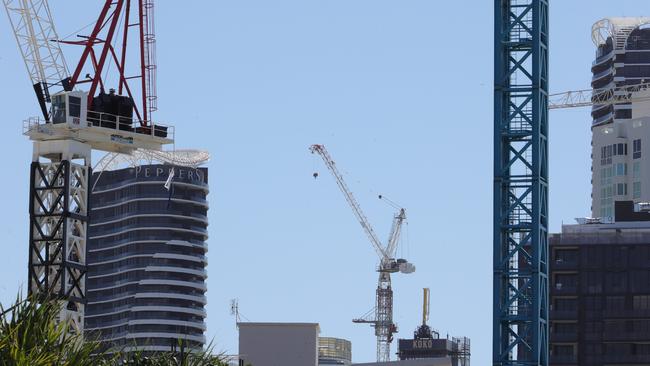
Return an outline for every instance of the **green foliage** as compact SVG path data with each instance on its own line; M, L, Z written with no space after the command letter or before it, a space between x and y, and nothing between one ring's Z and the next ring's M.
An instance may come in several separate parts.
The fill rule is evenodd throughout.
M82 366L99 365L89 356L97 350L98 344L94 342L82 342L81 337L70 332L67 323L57 323L56 318L59 312L59 305L54 303L38 304L37 302L17 299L16 303L6 311L0 304L2 315L0 319L0 365L31 366Z
M211 355L212 346L203 352L194 352L182 355L167 353L147 355L141 352L119 352L108 355L100 351L101 343L91 340L83 340L81 336L71 332L67 323L55 321L61 309L55 302L39 304L35 301L24 300L19 298L13 306L7 309L0 305L0 366L116 366L121 365L144 366L226 366L223 355Z

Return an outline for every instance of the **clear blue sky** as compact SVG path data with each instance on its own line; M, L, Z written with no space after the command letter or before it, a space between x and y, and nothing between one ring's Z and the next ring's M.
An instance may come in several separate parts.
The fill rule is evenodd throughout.
M431 324L443 334L471 336L474 363L484 366L491 357L492 251L492 159L493 1L371 0L232 0L228 1L157 1L157 21L160 109L156 117L177 127L177 146L210 149L210 207L208 337L214 339L218 349L237 353L237 332L229 310L229 299L239 298L242 313L252 321L320 322L322 334L352 340L354 361L374 360L376 342L371 327L352 324L351 319L366 312L374 303L376 255L322 163L307 152L310 143L326 144L382 239L387 236L393 210L375 198L380 192L407 207L410 224L402 252L418 266L416 274L394 276L395 316L402 338L411 336L421 317L421 287L431 287ZM0 103L5 134L0 152L5 158L0 186L5 207L0 213L3 254L0 258L0 302L11 302L26 279L28 232L28 170L32 146L21 134L21 120L39 112L5 15L0 18ZM564 0L551 2L551 91L588 88L594 48L590 38L591 23L603 17L647 15L648 0ZM552 232L558 231L562 223L590 213L589 109L551 112L551 156L550 199ZM51 7L61 35L69 34L96 19L101 1L51 0ZM318 181L311 178L314 171L322 173Z

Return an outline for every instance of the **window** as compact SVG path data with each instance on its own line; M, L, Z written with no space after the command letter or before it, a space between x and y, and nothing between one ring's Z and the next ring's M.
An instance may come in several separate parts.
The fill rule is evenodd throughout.
M603 279L602 272L596 271L586 271L582 274L583 280L582 286L584 291L588 293L592 293L597 294L602 292L603 284Z
M68 96L69 102L70 116L75 117L80 117L81 115L81 98L72 96Z
M639 295L633 297L633 309L636 310L646 310L650 309L650 295Z
M586 297L584 302L586 310L591 311L601 311L603 308L602 304L603 306L602 298L599 296L588 296L590 297ZM587 328L589 328L589 324L595 324L600 326L602 324L600 323L587 323ZM602 284L601 287L602 289Z
M640 162L637 161L633 163L633 178L637 179L640 178L641 173L641 169Z
M578 253L577 249L555 249L554 252L554 256L556 263L561 263L565 262L572 263L576 263L578 258Z
M576 334L578 330L577 323L573 322L563 323L556 322L552 324L554 328L554 333L559 334Z
M605 165L612 164L612 156L617 154L616 153L616 145L609 145L601 147L601 165Z
M637 199L641 198L641 182L634 182L633 185L633 199Z
M615 114L615 118L618 119L631 119L632 117L632 110L630 109L624 109L622 110L616 110Z
M606 299L606 310L611 311L621 311L625 310L625 298L622 296L607 296Z
M575 354L574 351L574 345L554 345L553 348L553 354L556 356L572 356Z
M618 356L629 355L631 354L631 350L632 344L628 343L606 343L605 346L605 354L617 355Z
M56 95L52 97L52 118L54 123L66 123L66 105L65 101L66 95Z
M641 139L637 139L633 141L633 159L636 159L641 158L641 149L642 151Z
M578 281L577 280L578 278L576 274L556 274L555 277L555 287L558 289L575 289L577 286Z
M617 195L619 196L623 196L627 195L627 184L625 183L618 183L617 186Z
M609 218L613 217L613 208L610 203L610 205L608 206L601 207L600 213L602 214L600 216L604 218Z
M645 356L650 355L650 344L644 344L641 343L637 344L633 344L633 350L632 354ZM639 331L634 330L639 333L645 332L640 330ZM644 331L647 332L647 331L648 330Z
M555 301L554 311L576 311L578 308L578 302L576 298L556 298Z
M627 164L623 163L620 163L616 164L616 175L619 176L623 176L627 175Z
M607 273L605 277L605 281L606 291L614 291L618 292L622 291L626 291L627 287L627 279L626 272L610 272L612 273Z
M611 184L612 184L612 178L614 175L614 167L610 166L611 167L606 167L601 169L601 186L605 186Z

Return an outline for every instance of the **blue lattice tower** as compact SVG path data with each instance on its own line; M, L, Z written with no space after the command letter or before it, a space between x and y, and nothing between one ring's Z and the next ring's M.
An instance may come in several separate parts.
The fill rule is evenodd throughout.
M548 23L548 0L495 0L495 80L494 157L494 229L493 366L548 365L548 245L547 241L548 223Z

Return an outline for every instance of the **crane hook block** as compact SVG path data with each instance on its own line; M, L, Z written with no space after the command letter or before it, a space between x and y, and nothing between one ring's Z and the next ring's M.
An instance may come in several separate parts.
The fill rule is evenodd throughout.
M319 173L318 172L314 172L313 175L314 179L317 179L319 175Z

